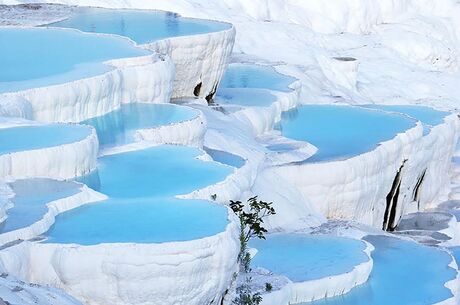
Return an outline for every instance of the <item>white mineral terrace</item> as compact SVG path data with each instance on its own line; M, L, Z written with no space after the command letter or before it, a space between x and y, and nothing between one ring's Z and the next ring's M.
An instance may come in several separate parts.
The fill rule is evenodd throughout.
M261 305L436 305L460 305L460 146L459 96L460 4L454 0L435 1L295 0L249 1L172 0L168 1L114 0L53 0L44 5L31 0L0 0L0 305L248 305L240 300L242 286L261 296ZM264 218L265 239L250 239L251 270L244 272L239 261L241 223L228 204L254 197L273 204L276 214Z

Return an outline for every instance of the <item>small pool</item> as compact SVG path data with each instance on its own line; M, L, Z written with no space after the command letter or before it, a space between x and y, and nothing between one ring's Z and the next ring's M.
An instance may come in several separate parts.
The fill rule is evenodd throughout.
M444 118L450 114L449 112L441 111L426 106L406 105L388 105L372 104L370 105L364 105L364 107L369 108L382 110L386 111L402 113L422 122L424 126L424 133L428 134L431 128L432 127L444 123Z
M237 168L241 168L246 162L244 159L239 156L229 153L224 151L211 149L206 147L204 147L204 151L205 150L207 154L209 154L214 161L231 166Z
M266 240L254 240L250 242L250 246L256 248L258 251L252 261L253 266L265 268L278 275L284 275L294 282L302 282L317 279L349 272L357 265L368 261L368 257L364 252L366 246L364 242L352 239L338 237L318 235L282 234L276 234L271 236L268 236Z
M151 148L100 157L98 167L98 175L91 179L95 185L90 185L102 193L108 195L110 199L97 203L83 206L58 216L54 225L47 234L47 243L76 243L84 245L121 242L152 243L198 239L224 231L228 222L227 210L224 206L201 200L182 200L174 198L175 195L184 194L223 180L234 170L230 167L217 163L198 160L197 157L201 154L199 150L188 147L165 145Z
M96 130L101 146L123 145L134 141L134 134L136 130L148 128L152 128L177 123L195 118L199 115L198 111L191 108L168 104L155 104L133 103L123 105L118 109L102 116L83 121L81 123L93 126Z
M238 88L223 88L218 90L217 95L215 101L218 104L228 104L245 106L254 107L267 107L274 103L278 99L274 95L267 91L262 89Z
M48 124L46 125L26 126L22 126L7 128L0 128L0 155L30 150L52 147L80 141L86 138L91 134L92 130L89 126L85 126L73 124Z
M423 246L414 242L405 241L390 237L378 236L367 236L366 240L374 245L375 249L371 255L374 261L374 266L369 279L367 283L355 288L350 292L342 296L332 298L310 303L303 303L303 305L384 305L390 304L407 305L431 305L452 297L452 292L443 285L456 277L456 271L448 266L452 260L450 255L433 247Z
M30 226L41 219L48 211L47 204L53 201L72 196L80 192L81 185L73 182L59 181L49 179L36 178L32 179L18 180L8 184L15 194L11 200L14 205L11 209L7 210L7 218L0 226L0 234Z
M370 151L379 145L379 143L390 140L395 137L398 133L402 133L416 125L416 121L399 114L389 113L357 107L341 105L305 105L283 113L279 127L284 136L296 140L309 142L318 148L318 152L306 162L318 162L345 159Z
M232 26L227 23L181 17L177 14L169 12L142 10L116 10L96 8L80 8L74 16L62 21L50 24L50 26L68 28L72 28L87 32L114 34L128 37L139 44L146 44L154 41L171 37L194 35L220 31L228 29Z
M10 28L0 28L0 77L0 93L11 92L33 88L54 85L94 76L114 69L102 62L113 59L141 56L151 54L147 51L136 47L129 40L119 37L115 37L87 34L72 30L35 28Z
M268 66L245 64L230 64L228 67L220 84L220 88L254 88L274 90L286 92L291 91L289 87L296 79L292 77L276 72L274 68Z

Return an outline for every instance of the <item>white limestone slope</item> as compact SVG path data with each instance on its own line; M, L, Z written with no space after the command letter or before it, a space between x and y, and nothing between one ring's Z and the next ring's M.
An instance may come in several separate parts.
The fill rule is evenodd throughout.
M19 114L25 118L45 122L77 122L105 114L120 107L122 103L140 102L149 103L168 103L172 92L172 84L174 76L174 67L169 58L156 55L138 57L113 60L104 63L115 67L111 71L95 76L61 84L30 89L16 92L0 94L0 113L4 116L15 116Z
M26 227L3 233L0 233L0 246L4 246L6 244L20 240L26 240L34 238L46 232L54 223L57 215L78 207L82 205L106 199L108 197L89 188L85 185L81 185L78 193L70 196L49 202L46 204L48 211L44 214L40 220Z
M55 146L9 153L0 155L0 178L15 178L13 179L32 177L45 177L59 179L66 179L84 175L96 168L96 160L99 145L95 130L92 127L88 136L81 140L72 143ZM8 128L8 126L28 126L37 124L30 121L16 121L11 125L11 120L2 121L0 128Z
M0 252L0 257L6 271L13 274L22 280L60 287L74 297L89 305L117 305L144 304L167 305L171 304L186 305L219 304L233 280L233 274L238 271L237 257L239 244L237 221L230 213L229 222L224 232L197 240L151 244L120 243L85 246L74 244L53 244L26 242L7 248Z
M48 286L42 286L23 282L3 272L0 276L0 304L23 305L83 305L82 303L58 289Z
M143 47L161 54L167 55L171 58L175 65L176 70L172 98L185 97L212 97L216 91L219 83L228 64L233 47L236 33L233 26L229 24L229 29L221 31L203 34L187 36L173 37L142 45Z
M366 241L362 241L366 244L365 252L368 258L367 261L355 266L348 272L340 274L303 282L292 282L290 281L280 289L272 292L263 294L262 305L283 305L296 304L304 302L309 302L329 297L333 297L347 293L355 287L365 283L368 279L373 267L373 261L371 255L374 247Z

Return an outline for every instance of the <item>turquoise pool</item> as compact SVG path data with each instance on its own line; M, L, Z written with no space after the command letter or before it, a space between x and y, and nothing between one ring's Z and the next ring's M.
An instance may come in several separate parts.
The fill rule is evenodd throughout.
M402 113L418 120L421 121L424 126L424 132L425 134L429 133L431 127L444 123L444 118L450 114L449 112L441 111L426 106L406 105L387 105L373 104L371 105L364 105L364 107L369 108L382 110L386 111Z
M402 133L416 125L416 121L400 114L387 113L380 111L371 110L360 107L345 106L339 105L305 105L283 113L279 128L284 136L290 138L301 141L306 141L312 144L318 148L318 152L314 156L307 160L307 162L318 162L345 159L370 151L376 147L382 142L387 141L395 137L398 133Z
M276 90L286 92L291 91L289 87L296 79L292 77L278 73L273 67L268 66L245 64L230 64L228 67L220 84L220 90L224 88L254 88Z
M215 100L216 104L230 104L235 105L248 106L267 107L274 103L278 99L274 95L269 92L262 89L240 88L222 88L217 92L217 96Z
M86 124L93 126L96 130L101 146L123 145L134 141L134 134L136 130L141 129L158 127L164 125L177 123L195 118L199 115L198 111L191 108L168 104L156 104L135 103L122 105L120 109L111 112L105 115L80 122Z
M366 240L374 245L375 249L372 255L374 266L368 282L354 289L345 295L310 303L303 303L303 305L384 305L392 304L407 305L431 305L452 297L451 291L443 285L456 277L456 271L448 266L451 261L451 256L437 248L425 246L416 243L383 236L367 236Z
M46 148L67 144L80 141L88 137L92 131L89 126L85 126L73 124L46 124L48 125L28 126L22 126L0 129L0 143L3 143L0 147L0 155L30 150Z
M55 27L72 28L87 32L103 33L120 35L128 37L139 44L144 44L165 38L201 34L229 29L231 25L226 23L181 17L174 13L158 11L140 10L115 10L95 8L82 8L72 17L49 25Z
M357 240L332 236L316 235L284 234L275 234L264 240L252 240L249 245L259 250L252 261L252 265L258 267L262 267L278 275L284 275L294 282L302 282L340 274L351 271L353 267L369 260L367 256L364 252L366 246L364 242Z
M37 28L7 28L0 28L0 87L0 93L10 92L64 83L101 74L111 70L110 66L103 64L104 61L113 59L140 56L150 54L148 51L135 47L129 40L117 37L87 34L72 30Z
M214 162L207 162L196 159L201 151L188 147L166 145L140 150L105 156L99 159L98 174L90 179L94 185L90 185L111 198L101 202L84 206L62 214L56 218L56 223L47 234L47 243L76 243L86 245L122 242L151 243L191 240L213 235L225 230L228 220L226 207L208 201L196 200L181 200L174 198L175 195L184 194L223 180L234 170L230 167Z
M36 178L32 179L18 180L8 184L15 194L11 200L14 205L11 209L7 210L7 218L0 226L0 234L29 226L40 220L48 211L46 204L52 201L72 196L80 192L81 185L72 182L58 181L50 179Z
M218 162L237 168L241 168L246 162L244 159L239 156L229 153L224 151L211 149L206 147L204 147L204 151L205 150L207 154L209 154L214 161Z

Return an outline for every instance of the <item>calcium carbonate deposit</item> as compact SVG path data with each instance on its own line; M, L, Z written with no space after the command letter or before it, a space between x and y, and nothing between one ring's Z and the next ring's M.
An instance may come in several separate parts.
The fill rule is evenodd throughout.
M0 305L395 305L460 305L460 127L460 3L455 0L218 0L50 0L47 4L31 0L0 0Z

